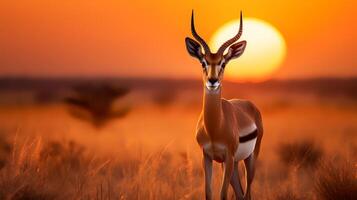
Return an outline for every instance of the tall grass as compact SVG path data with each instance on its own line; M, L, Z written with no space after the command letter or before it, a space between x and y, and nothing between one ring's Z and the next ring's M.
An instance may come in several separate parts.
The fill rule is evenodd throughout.
M315 189L319 199L326 200L334 200L338 199L345 200L353 200L357 199L357 168L356 164L346 159L338 160L334 159L333 161L332 159L324 162L321 167L317 174L317 178L315 182Z
M323 155L323 151L321 147L315 144L313 140L303 140L298 142L286 143L280 144L278 148L278 155L281 161L285 164L290 166L294 166L300 168L313 168L317 166Z
M128 200L145 199L149 200L164 199L204 199L202 168L200 162L189 151L174 153L169 150L169 145L151 154L146 154L122 147L122 153L116 156L95 155L83 146L72 141L48 141L38 138L31 140L21 140L15 139L10 151L5 155L5 164L0 170L0 199L38 199L42 200L55 199L97 199L104 200L117 199ZM286 179L279 179L269 178L274 174L282 173L280 163L275 163L273 168L268 171L262 172L262 167L257 168L257 176L253 184L253 199L282 200L319 199L327 200L338 199L356 199L356 169L352 162L346 162L345 158L330 162L319 159L324 165L317 164L313 170L304 170L297 172L295 167L288 167ZM213 184L215 196L218 196L221 174L219 165L214 166L215 175ZM231 189L230 196L234 197Z
M109 199L197 199L201 198L201 185L196 173L202 171L192 164L192 160L189 153L185 152L175 155L168 152L166 148L152 154L139 158L129 154L124 155L120 158L108 157L103 156L99 158L90 153L83 147L73 142L53 142L49 141L45 142L41 139L37 139L32 141L27 141L20 143L15 140L13 150L8 156L7 162L0 171L0 199Z

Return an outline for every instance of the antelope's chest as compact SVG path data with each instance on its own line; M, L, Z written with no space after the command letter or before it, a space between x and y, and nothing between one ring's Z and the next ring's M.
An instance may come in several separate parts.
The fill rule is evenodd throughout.
M218 161L219 162L223 162L228 149L224 144L219 143L215 143L207 142L209 143L205 143L202 147L204 152L210 157L214 160ZM247 158L254 152L256 142L256 138L243 143L239 143L234 155L234 160L238 161L243 160Z
M211 158L214 160L216 160L218 162L223 162L225 158L225 156L227 152L227 146L221 143L215 142L207 142L202 145L202 148L205 153L206 154Z

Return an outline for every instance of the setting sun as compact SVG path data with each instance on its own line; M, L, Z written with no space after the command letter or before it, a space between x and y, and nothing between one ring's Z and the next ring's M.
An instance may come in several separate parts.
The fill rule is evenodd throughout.
M254 81L254 82L266 80L279 68L286 54L286 46L285 41L282 35L275 27L264 21L252 18L245 18L243 24L243 34L240 40L247 40L247 46L243 55L238 59L231 61L226 70L226 77L232 81ZM234 20L224 25L215 32L210 42L213 51L215 50L229 38L230 38L237 32L239 25L239 20Z
M248 1L222 1L188 0L178 1L156 0L127 1L121 0L0 0L0 200L21 200L25 199L58 200L176 200L180 199L203 200L249 200L298 199L327 200L357 200L357 28L356 1L328 1L324 0L302 1L270 0Z

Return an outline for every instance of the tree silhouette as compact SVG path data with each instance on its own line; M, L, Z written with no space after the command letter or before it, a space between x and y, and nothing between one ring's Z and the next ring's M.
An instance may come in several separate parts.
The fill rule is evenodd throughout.
M114 108L114 102L118 99L125 97L129 92L129 88L120 87L116 87L108 85L81 85L83 86L74 87L75 94L73 96L65 98L65 102L70 106L70 114L75 117L89 122L97 128L103 127L106 123L113 119L118 118L123 118L128 114L130 110L130 106L122 106L118 108Z

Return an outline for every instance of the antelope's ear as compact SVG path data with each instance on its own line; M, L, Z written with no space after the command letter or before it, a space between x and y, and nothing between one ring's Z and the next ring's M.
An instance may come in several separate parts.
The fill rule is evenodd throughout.
M243 53L245 49L247 42L245 41L241 41L239 42L234 44L230 46L226 55L224 55L225 60L230 61L228 60L234 59L240 57Z
M197 42L194 40L190 38L187 37L185 38L186 48L188 52L191 56L195 57L200 60L203 58L203 54L201 49L201 45Z

